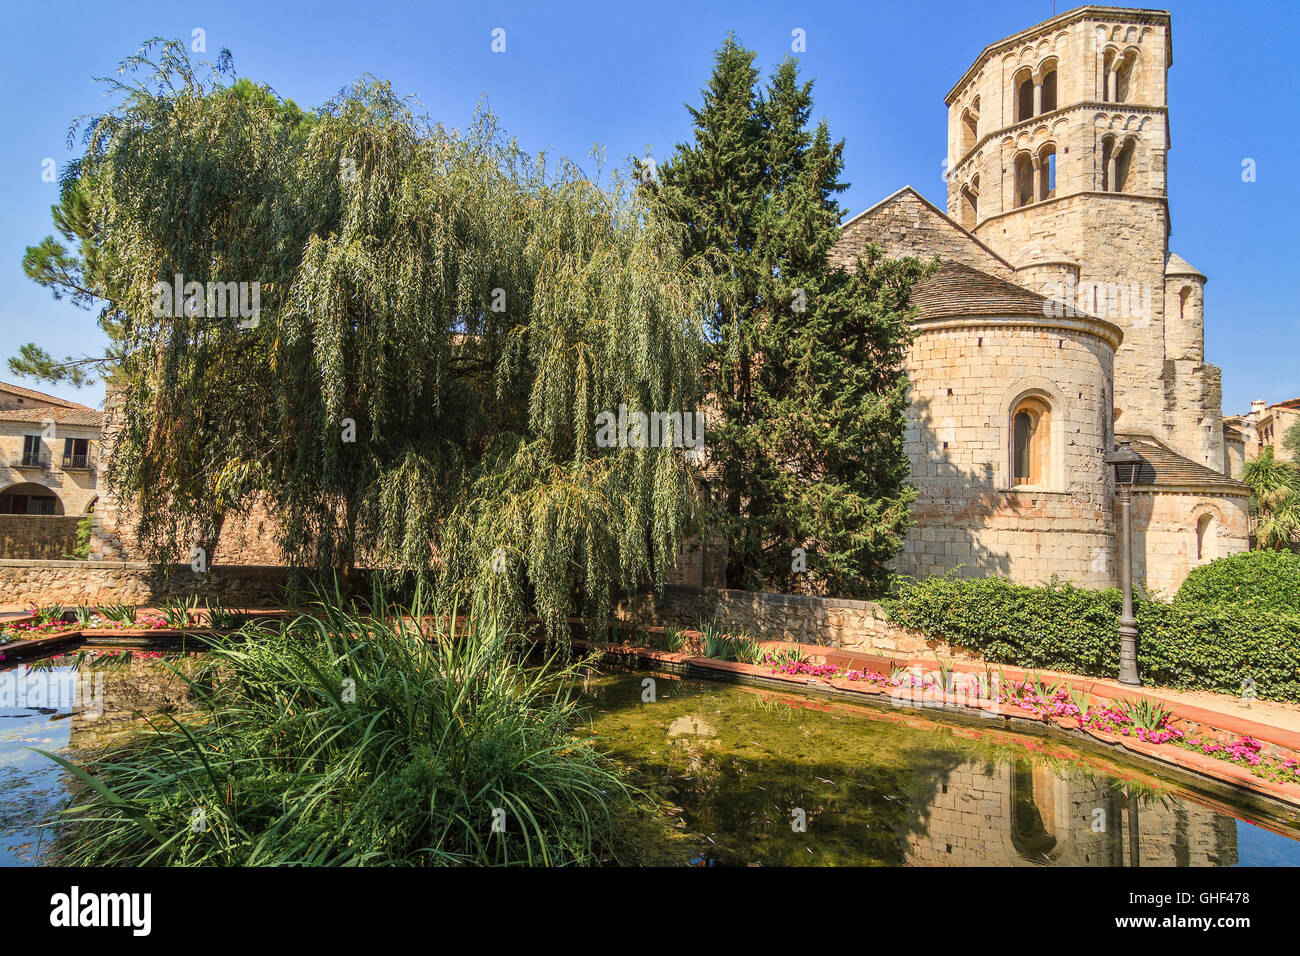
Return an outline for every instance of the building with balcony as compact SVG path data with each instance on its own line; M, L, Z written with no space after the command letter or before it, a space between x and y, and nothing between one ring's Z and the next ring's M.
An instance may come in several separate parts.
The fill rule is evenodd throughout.
M10 383L0 382L0 557L33 558L60 558L71 552L76 542L76 524L86 515L92 513L99 498L98 453L103 414L93 408Z

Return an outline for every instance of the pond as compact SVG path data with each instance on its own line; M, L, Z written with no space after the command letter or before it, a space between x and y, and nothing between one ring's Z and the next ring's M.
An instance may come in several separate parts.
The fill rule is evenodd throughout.
M51 861L52 829L43 825L67 798L67 775L63 768L33 748L71 757L95 751L138 724L140 715L160 716L184 708L187 696L186 683L172 668L186 671L197 655L89 649L27 665L0 669L0 866L33 865Z
M581 729L625 768L630 781L650 798L625 823L631 854L621 861L673 865L966 865L1187 866L1300 865L1300 832L1295 820L1265 819L1161 776L1160 771L1111 759L1049 739L767 689L694 680L657 672L612 670L592 677L583 685L587 723ZM66 799L67 774L32 747L72 756L94 752L148 715L173 713L185 708L186 684L171 668L190 669L194 656L133 655L104 650L79 662L71 656L0 671L0 866L53 863L52 832L41 825Z
M656 836L653 826L643 827L651 862L708 865L938 865L1179 866L1300 865L1300 831L1292 821L1264 821L1161 778L1157 772L1077 750L1055 740L913 716L892 709L846 704L774 690L694 680L652 672L608 672L589 681L591 732L603 738L600 745L631 770L632 782L654 797L675 820L674 834ZM653 680L654 701L648 701L647 678Z

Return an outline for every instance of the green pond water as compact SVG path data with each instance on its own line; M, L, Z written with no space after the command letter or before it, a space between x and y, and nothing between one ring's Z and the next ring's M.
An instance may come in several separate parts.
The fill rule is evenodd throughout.
M629 768L632 781L653 797L672 819L675 841L647 826L644 838L650 862L707 865L943 865L1212 866L1300 864L1300 832L1291 821L1252 821L1252 816L1160 778L1157 771L1124 765L1053 740L904 714L894 709L845 704L779 691L687 679L649 672L610 672L588 681L590 732L601 737L600 746ZM654 701L648 702L646 679L654 680Z
M610 671L591 677L583 686L586 722L578 729L621 764L643 797L619 822L627 841L619 861L670 865L1010 865L1157 866L1300 865L1300 832L1295 819L1263 819L1160 777L1160 772L1072 748L1058 741L951 723L885 708L850 705L785 692L701 681L645 671ZM35 865L51 860L52 831L43 824L67 798L65 771L29 747L70 755L90 754L138 724L139 715L181 711L186 705L185 684L167 666L189 667L193 660L171 655L166 658L131 657L71 667L67 658L0 670L0 865Z

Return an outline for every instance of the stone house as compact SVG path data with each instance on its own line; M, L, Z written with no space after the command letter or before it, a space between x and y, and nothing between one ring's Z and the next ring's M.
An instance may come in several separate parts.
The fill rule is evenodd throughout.
M1288 431L1300 421L1300 398L1269 404L1262 400L1253 401L1248 415L1225 417L1225 429L1232 428L1242 435L1242 462L1253 460L1267 447L1272 447L1277 460L1294 461L1294 455L1283 447L1283 441ZM1240 476L1240 469L1233 474Z
M75 544L77 522L94 509L98 499L98 457L103 415L95 409L13 384L0 382L0 557L63 557Z

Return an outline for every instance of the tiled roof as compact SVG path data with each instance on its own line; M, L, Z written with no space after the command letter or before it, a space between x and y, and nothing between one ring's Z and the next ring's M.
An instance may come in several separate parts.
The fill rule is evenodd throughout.
M1267 407L1272 408L1278 407L1290 409L1300 409L1300 398L1297 398L1275 403Z
M0 382L0 391L12 393L24 398L32 399L47 404L64 407L87 408L85 406L49 395L41 392L8 382Z
M946 261L931 275L914 287L911 300L918 308L918 317L922 319L955 316L984 315L1049 316L1053 301L1035 292L954 261ZM1078 317L1087 318L1081 312Z
M1209 484L1245 492L1246 486L1222 473L1184 457L1178 454L1154 437L1147 435L1117 435L1116 439L1127 440L1132 448L1143 460L1136 479L1137 485L1172 486L1183 486L1191 484Z
M0 422L13 422L39 424L51 418L56 424L101 428L103 421L103 413L84 406L65 407L51 406L32 406L28 408L0 410Z

